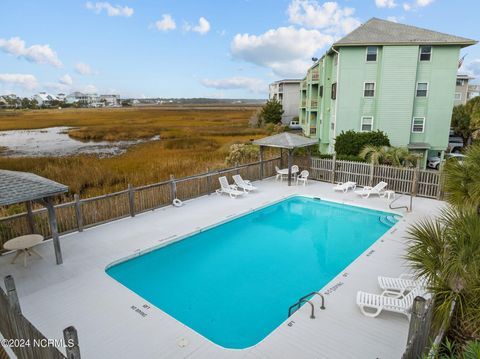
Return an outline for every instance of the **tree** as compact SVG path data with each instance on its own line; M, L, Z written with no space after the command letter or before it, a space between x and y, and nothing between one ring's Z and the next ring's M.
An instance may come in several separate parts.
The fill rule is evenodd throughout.
M466 144L471 144L473 138L480 139L480 97L475 97L467 102L465 105L461 105L455 106L452 112L452 118L451 125L455 133L461 136Z
M360 152L358 155L363 159L375 165L379 164L381 160L385 158L387 150L387 146L382 146L366 145Z
M281 103L275 98L267 101L265 105L262 108L259 115L262 123L265 124L270 123L277 124L281 122L284 111L283 111Z
M390 165L398 167L412 167L416 165L418 160L422 157L417 154L410 152L407 148L403 147L399 147L377 146L367 145L360 151L359 156L360 157L368 162L375 164L373 165L383 164Z

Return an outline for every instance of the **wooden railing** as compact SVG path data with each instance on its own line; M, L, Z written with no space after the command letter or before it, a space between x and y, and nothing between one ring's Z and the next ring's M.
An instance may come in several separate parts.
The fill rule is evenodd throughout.
M416 297L412 306L412 310L411 315L408 335L406 349L401 359L415 359L427 357L429 358L434 356L427 355L431 349L432 340L434 336L432 332L432 322L434 311L434 303L430 300L426 300L422 297Z
M78 195L74 195L74 201L56 205L55 208L59 230L59 234L66 234L122 218L136 215L143 212L170 205L175 198L185 200L213 193L219 186L218 177L223 176L229 176L239 173L244 178L251 180L257 180L275 175L275 166L280 166L280 157L272 159L223 169L177 179L171 176L170 180L144 186L136 187L130 186L125 190L96 197L81 199ZM27 213L0 218L0 245L12 238L22 235L32 233ZM46 209L33 210L33 232L40 234L47 238L51 237L50 229Z
M306 99L303 99L301 102L301 107L306 107L306 103L307 103Z
M319 107L318 106L318 100L314 99L313 98L310 102L310 107L315 108Z
M325 159L313 158L311 166L311 177L318 180L332 182L344 182L351 181L356 182L358 186L373 186L379 182L384 181L388 183L388 189L402 193L408 193L417 196L440 199L442 198L441 171L422 170L418 168L406 168L382 165L374 165L362 162L338 160L334 159Z
M317 72L313 72L312 75L312 81L318 81L319 79L319 73Z
M80 352L77 332L74 327L70 326L63 330L63 340L57 340L53 342L44 336L28 319L23 316L17 294L13 277L7 276L5 279L5 286L6 292L0 287L0 331L6 341L2 345L9 348L13 351L17 358L22 359L80 359ZM57 348L62 347L66 350L66 355Z

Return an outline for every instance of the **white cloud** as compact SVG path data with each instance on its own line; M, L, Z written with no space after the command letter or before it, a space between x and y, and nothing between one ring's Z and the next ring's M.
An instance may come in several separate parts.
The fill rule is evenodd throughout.
M64 85L71 86L73 84L73 80L71 76L69 74L65 74L59 79L59 83L63 84Z
M170 14L163 14L161 20L157 20L155 23L155 27L160 31L168 31L176 29L176 23Z
M29 47L25 47L25 41L18 37L13 37L7 40L7 39L0 38L0 49L7 53L16 57L23 58L28 61L37 63L42 64L48 64L52 65L56 67L61 67L62 63L59 59L55 51L52 50L49 45L33 45Z
M288 7L287 12L289 20L292 24L300 25L309 28L321 29L329 33L339 36L349 32L358 27L361 23L359 20L353 17L355 9L348 7L343 8L336 2L326 2L320 5L317 0L292 0Z
M96 74L96 71L93 70L90 65L87 64L82 62L78 62L75 66L75 71L80 74L85 76L92 75Z
M266 92L266 85L261 79L249 77L230 77L232 78L214 79L202 79L201 84L206 87L213 88L221 90L245 89L255 93L262 92Z
M79 90L82 92L87 93L97 93L98 91L97 87L96 86L92 84L89 84L85 86L80 88Z
M410 11L412 7L411 5L407 3L403 3L402 5L404 10L406 11Z
M238 34L235 36L231 44L231 52L234 57L262 66L272 69L276 74L287 77L294 76L304 76L306 71L311 64L311 57L327 45L333 42L334 38L330 35L321 33L317 30L298 29L291 26L272 29L260 35Z
M389 8L393 8L397 6L396 2L393 0L375 0L375 3L377 7L381 8L385 8L385 7Z
M480 78L480 58L477 58L472 61L467 63L465 61L460 69L459 68L459 73L465 73L471 76L476 78Z
M435 0L416 0L416 5L418 5L420 7L424 7L430 5Z
M126 6L116 5L112 5L107 2L99 2L93 3L89 1L86 4L86 8L93 11L99 15L104 9L106 11L108 16L119 16L128 17L132 16L134 12L133 8Z
M202 17L200 17L197 25L193 26L191 24L187 23L184 24L184 30L187 31L191 31L199 33L199 34L203 35L209 32L211 27L210 24L206 18Z
M17 85L23 88L28 90L32 90L38 87L38 83L36 77L30 74L26 74L0 73L0 83L5 83L11 85Z

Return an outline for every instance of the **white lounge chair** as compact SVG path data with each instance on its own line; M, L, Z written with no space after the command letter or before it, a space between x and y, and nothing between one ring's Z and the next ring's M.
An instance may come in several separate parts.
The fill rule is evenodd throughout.
M245 180L240 176L242 175L233 175L232 177L234 181L236 186L241 189L245 192L248 192L257 190L258 189L249 182L251 181Z
M227 178L224 176L220 177L219 178L219 183L220 181L221 188L216 190L217 195L218 194L223 194L221 193L228 194L231 198L235 198L241 195L245 194L245 192L243 191L239 191L235 185L230 185L228 182Z
M383 181L382 181L377 184L377 185L373 187L367 186L364 187L360 190L356 190L355 193L363 197L363 198L367 198L371 195L375 194L380 196L384 196L384 190L386 186L387 188L387 183Z
M383 311L388 311L403 314L410 318L410 312L415 297L424 295L425 293L423 289L417 287L405 295L391 291L384 291L381 295L359 291L358 290L356 301L361 311L365 316L372 317L376 317Z
M412 290L417 287L421 288L425 288L426 284L425 280L420 279L416 279L413 274L402 274L398 277L390 277L378 276L378 283L380 287L384 290L397 292L404 293Z
M356 189L356 182L346 181L348 182L338 182L336 186L332 189L335 191L341 191L345 193L346 192L351 189L354 190Z
M310 173L306 170L303 170L297 178L296 181L297 186L300 183L298 182L303 182L303 186L305 186L307 183L308 178L309 174Z

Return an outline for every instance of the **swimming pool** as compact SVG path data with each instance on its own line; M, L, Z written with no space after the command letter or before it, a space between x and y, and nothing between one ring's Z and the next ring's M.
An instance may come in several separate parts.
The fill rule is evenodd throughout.
M289 307L305 294L320 290L390 228L395 221L391 213L377 211L299 196L295 196L224 223L171 244L112 266L106 270L111 277L176 319L220 346L240 349L255 345L287 319Z

